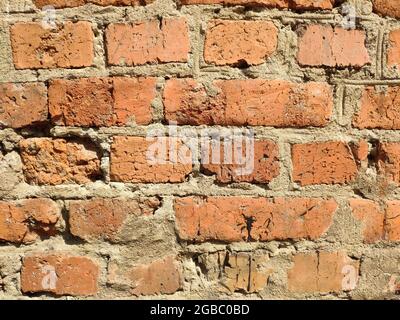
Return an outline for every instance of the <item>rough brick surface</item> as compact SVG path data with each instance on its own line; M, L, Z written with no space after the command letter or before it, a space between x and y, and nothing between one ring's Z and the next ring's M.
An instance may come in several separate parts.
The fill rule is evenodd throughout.
M4 127L19 128L42 123L46 121L48 116L47 101L47 91L45 86L41 83L26 83L22 84L16 83L7 83L5 84L0 84L0 127Z
M117 6L143 5L152 3L155 0L34 0L33 2L37 7L42 8L46 6L53 6L54 8L58 8L75 7L82 6L86 4L93 4L103 6L108 6L112 5Z
M274 8L280 8L303 9L332 9L334 4L335 0L179 0L183 4L214 4L235 5L239 5L250 6L254 5L259 6L264 6Z
M259 79L255 80L238 80L218 81L213 84L218 93L213 96L208 94L204 86L191 79L174 79L168 81L164 93L164 99L166 119L181 124L199 125L204 124L215 125L260 125L280 127L290 127L325 126L329 121L333 106L331 89L328 84L312 82L304 84L297 84L286 81L276 80L272 81Z
M346 143L335 141L328 142L301 144L296 144L292 146L293 180L299 183L303 186L317 184L330 184L347 183L352 181L356 178L357 172L357 168L356 163L350 148Z
M92 65L94 54L93 34L90 23L81 21L74 23L69 21L57 26L56 30L46 28L38 23L17 23L11 27L11 35L14 63L17 69L63 68L70 68L87 67Z
M272 22L266 21L241 21L213 20L208 25L205 43L204 59L208 63L219 65L225 65L229 64L238 65L256 65L262 63L275 52L277 45L277 29Z
M37 184L41 185L46 184L55 185L65 183L80 183L78 184L88 183L97 178L101 175L99 155L94 146L83 142L70 142L63 139L33 138L21 141L20 145L25 177L28 183Z
M374 12L377 12L376 13L384 16L388 16L398 18L400 17L400 7L398 6L398 2L395 0L372 0L373 4Z
M348 67L346 66L361 67L370 62L370 59L365 44L365 32L358 30L346 30L338 27L334 28L329 26L309 25L303 32L299 40L299 47L297 57L299 64L307 66Z
M288 282L289 290L299 292L323 292L321 293L348 291L355 289L358 279L359 262L350 258L343 252L321 252L317 253L306 254L300 253L294 256L293 261L293 266L288 272Z
M49 89L49 110L53 123L60 125L71 126L98 127L105 126L139 124L141 125L148 124L152 121L152 111L151 104L154 99L156 94L154 78L118 78L91 78L75 80L67 80L61 79L51 81Z
M380 143L378 147L377 156L377 165L379 173L383 175L389 179L397 183L400 183L400 143Z
M171 139L163 137L158 138L122 137L115 137L112 145L111 154L111 180L121 182L140 182L144 183L157 182L169 182L174 183L184 181L186 176L192 171L192 158L190 149L183 144L177 139Z
M181 18L179 19L163 19L161 23L157 20L139 22L131 24L111 24L106 31L108 62L112 65L142 65L148 63L187 62L190 48L188 34L188 27L185 19Z
M61 211L57 204L48 199L32 199L30 200L24 200L16 202L12 202L0 201L0 241L5 241L19 244L22 243L34 243L40 236L48 237L54 234L56 230L56 224L61 218Z
M242 241L262 241L296 239L316 239L322 236L330 226L337 207L335 201L331 200L299 198L292 198L288 199L280 198L271 199L261 198L229 197L209 197L204 199L193 197L188 197L176 200L174 205L178 232L181 239L191 241L204 241L215 240L227 242Z
M116 240L118 234L128 216L128 215L137 216L154 214L154 211L159 207L160 203L157 198L152 198L137 200L121 199L123 198L113 199L108 199L99 198L95 199L82 201L71 201L69 209L69 218L70 230L73 235L88 241L95 239L106 240Z
M70 256L62 254L41 254L26 257L23 261L23 265L21 273L21 290L26 293L50 292L59 295L87 296L96 294L98 286L99 269L97 264L89 258L81 256Z

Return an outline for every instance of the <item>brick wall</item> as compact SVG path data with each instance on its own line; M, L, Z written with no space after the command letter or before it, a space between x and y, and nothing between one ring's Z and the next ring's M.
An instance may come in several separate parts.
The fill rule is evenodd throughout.
M400 110L400 2L393 0L75 0L0 0L0 298L43 297L135 298L139 297L188 298L286 298L345 299L396 298L400 291ZM230 132L245 128L254 135L251 171L244 172L238 163L204 161L203 149L188 146L187 136L204 132ZM168 154L168 161L152 163L148 156L154 137L167 149L179 150L177 155ZM217 144L217 154L225 159L228 150Z

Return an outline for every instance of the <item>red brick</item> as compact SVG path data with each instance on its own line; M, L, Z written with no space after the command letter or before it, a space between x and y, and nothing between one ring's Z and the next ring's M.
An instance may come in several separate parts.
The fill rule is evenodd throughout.
M350 148L346 143L338 141L331 141L327 142L300 144L293 145L292 152L293 174L292 172L293 181L298 183L304 186L316 184L342 184L351 182L355 180L357 173L357 166Z
M397 0L372 0L373 4L373 8L375 13L385 16L388 16L396 18L400 18L400 8L399 4Z
M10 242L19 244L22 243L27 244L35 242L40 237L49 237L56 232L56 224L61 218L61 211L57 204L51 200L47 199L27 199L29 200L14 201L12 202L0 201L0 241Z
M176 223L179 236L182 240L201 242L206 241L222 241L226 242L245 241L263 241L297 239L308 239L315 240L322 236L330 227L337 205L335 201L315 198L276 198L272 199L241 197L208 197L204 199L196 197L186 197L175 200L174 207L176 218Z
M85 79L71 80L58 79L51 81L49 89L49 109L53 124L68 126L82 126L87 127L94 126L99 127L103 126L124 125L130 125L134 123L141 125L146 125L152 122L152 111L151 104L156 95L156 78L83 78Z
M229 64L238 65L256 65L264 63L266 59L274 53L277 47L277 42L278 30L272 22L268 21L246 21L212 20L208 25L205 43L204 58L207 63L212 63L216 65L225 65Z
M179 0L183 4L215 4L232 5L255 6L263 6L267 7L276 8L307 9L332 9L335 2L335 0Z
M372 129L376 128L381 129L400 129L400 112L396 106L400 101L400 86L389 86L383 91L371 86L363 89L360 110L354 117L353 122L353 126L360 129Z
M288 287L290 291L299 292L306 292L310 293L317 292L325 293L334 292L338 293L342 291L349 291L354 289L358 281L359 267L359 261L352 260L343 252L320 252L307 254L301 253L295 255L293 261L294 265L288 272Z
M118 182L147 183L166 182L175 183L184 181L187 175L191 173L192 169L192 155L190 149L183 144L177 139L164 137L156 138L128 137L115 137L111 149L111 180Z
M65 8L82 6L86 4L93 4L103 6L111 6L109 5L118 6L128 6L145 5L154 2L154 0L32 0L37 7L42 8L46 6L52 6L55 8Z
M111 199L95 198L95 199L79 201L71 201L69 208L69 217L70 231L73 235L88 241L102 239L115 241L122 226L129 215L137 216L148 215L152 215L159 206L161 202L156 198L149 198L137 200L133 200L120 198L116 199Z
M202 171L207 174L216 174L216 180L223 183L236 182L268 183L278 176L280 171L279 158L279 150L277 145L271 141L257 141L251 142L248 138L240 144L242 149L241 157L236 156L235 148L238 144L238 142L233 141L231 149L231 155L232 159L231 163L226 163L225 159L231 158L225 154L225 147L222 141L219 150L213 150L216 148L211 145L204 154L203 160L208 162L202 162ZM213 156L219 153L219 160L220 164L213 163Z
M126 266L121 266L117 263L111 263L108 269L109 270L108 281L113 284L116 283L128 284L131 288L131 293L136 296L144 295L144 296L164 294L172 294L181 289L183 280L179 263L175 257L171 256L169 256L153 261L148 264L139 265L132 268L126 268Z
M29 68L33 69L48 68L74 68L91 66L94 58L94 51L93 34L90 22L70 22L68 21L58 26L56 30L44 28L40 23L17 23L11 27L11 36L14 64L17 69L25 69Z
M387 64L389 68L393 68L396 67L399 71L400 67L400 29L395 29L397 30L392 30L389 34L389 40L388 38L389 45L387 55Z
M389 241L400 241L400 213L399 215L400 207L400 201L396 200L398 201L387 201L386 218L385 223L386 239Z
M187 62L190 49L188 31L188 27L185 19L181 18L163 19L161 23L158 20L137 22L129 24L111 24L106 31L106 37L108 57L108 63L112 65L125 65L129 66L136 65L141 65L149 63Z
M350 199L350 206L354 217L361 222L361 225L363 237L365 243L373 243L384 239L385 229L384 231L385 212L380 208L379 204L375 203L374 201L362 199Z
M356 30L346 30L338 27L332 28L331 26L311 25L306 27L299 39L299 46L297 58L300 65L307 66L350 67L348 66L361 67L370 62L369 55L365 46L366 37L364 31Z
M43 83L25 83L21 84L13 83L6 83L4 84L0 84L0 127L20 128L42 123L46 121L48 116L47 99L47 90Z
M214 85L217 95L208 94L204 86L192 79L172 79L167 82L164 92L165 119L181 124L198 125L206 124L211 125L234 125L241 126L245 125L258 126L290 127L325 126L329 121L333 108L332 88L326 83L312 82L301 84L280 80L266 80L260 79L215 81Z
M376 161L379 174L383 175L388 178L388 179L397 183L400 183L400 143L395 142L391 143L382 143L378 144Z
M21 156L24 166L24 175L28 183L41 185L46 184L52 185L74 183L82 184L91 182L101 176L100 163L99 155L93 144L75 141L67 141L63 139L37 138L22 140L20 144Z
M87 296L96 294L98 289L97 284L99 273L99 269L96 263L89 258L81 256L71 256L63 254L39 254L30 256L24 258L21 274L21 289L23 293L30 293L49 292L58 295Z

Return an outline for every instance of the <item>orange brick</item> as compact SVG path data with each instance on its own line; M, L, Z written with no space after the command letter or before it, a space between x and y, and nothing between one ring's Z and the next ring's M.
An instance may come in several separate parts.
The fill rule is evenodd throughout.
M300 36L298 53L297 58L299 63L304 66L317 66L340 67L361 67L370 62L369 55L365 46L365 32L358 30L346 30L338 27L334 28L330 26L311 25L306 27L304 33Z
M54 185L66 183L76 183L81 184L88 183L101 177L100 162L99 155L93 144L71 141L67 141L63 139L37 138L30 139L22 140L20 144L21 156L24 166L24 174L28 183L41 185L46 184Z
M156 93L156 78L124 78L87 78L75 80L69 80L59 79L51 81L49 89L49 109L53 124L69 126L82 126L87 127L94 126L98 127L102 126L125 125L130 125L134 123L141 125L145 125L151 123L152 119L152 111L151 104L155 97Z
M176 198L174 205L178 233L180 238L184 240L200 242L207 241L222 241L226 242L245 241L263 241L297 239L318 239L328 230L332 222L337 206L335 200L329 200L306 198L276 198L272 199L241 197L208 197L204 199L196 197Z
M46 122L48 117L47 98L47 90L43 83L26 83L22 84L12 83L7 83L3 84L0 84L0 127L20 128Z
M280 127L303 127L312 126L321 127L326 125L329 121L333 107L332 88L326 83L311 82L303 84L299 84L281 80L265 80L261 79L216 81L214 84L217 94L212 96L208 94L204 86L192 79L172 79L167 82L164 93L165 116L167 120L175 122L179 124L198 125L206 124L215 125L259 126L257 125Z
M5 241L19 244L22 243L27 244L35 242L40 237L49 237L55 234L57 222L61 219L61 211L55 202L49 199L30 199L26 200L16 201L12 202L0 201L0 241Z
M386 239L389 241L400 241L400 213L399 215L400 207L400 201L388 201L387 203L386 218L385 222L386 234Z
M90 22L70 22L68 21L58 26L56 30L44 28L40 23L17 23L11 27L11 37L14 65L18 69L64 68L74 68L91 66L94 58L94 51L93 34Z
M63 254L39 254L30 256L24 258L21 274L21 289L23 293L28 293L49 292L58 295L87 296L96 294L98 289L97 283L99 274L99 269L96 263L89 258L81 256L70 256Z
M255 141L251 142L250 139L245 140L240 144L242 149L239 156L235 149L240 142L232 142L231 155L226 155L224 143L221 142L220 148L216 150L211 144L207 152L203 152L209 156L204 156L204 160L208 163L202 162L202 171L206 174L216 174L216 180L223 183L236 182L268 183L278 176L280 171L279 158L279 150L277 145L271 141ZM213 156L219 153L219 160L220 164L213 163ZM233 164L223 162L227 159Z
M375 13L385 16L391 16L389 17L399 18L400 16L400 9L399 4L397 0L372 0L373 4L373 8Z
M372 129L376 128L381 129L390 129L388 130L400 129L400 112L396 106L400 101L400 86L389 86L384 92L374 87L367 87L363 89L360 110L354 117L353 122L354 127L362 129Z
M181 18L171 19L163 19L161 23L157 20L151 21L136 22L131 24L111 24L106 31L106 37L108 57L108 63L112 65L125 65L129 66L136 65L141 65L149 63L187 62L190 49L188 31L188 27L185 19Z
M212 20L208 25L205 43L204 58L207 63L212 63L218 65L225 65L229 64L238 65L255 65L264 63L266 59L274 53L277 47L277 39L278 33L277 29L271 21L246 21Z
M294 266L288 272L288 287L290 291L299 292L319 292L323 293L349 291L354 290L358 281L359 267L359 261L352 260L343 252L319 252L310 254L300 253L295 255L293 259Z
M115 137L111 149L111 180L118 182L148 183L157 182L164 183L168 182L172 183L183 182L188 174L192 173L192 155L190 149L183 144L178 139L164 137L156 138L128 137Z
M385 176L389 179L397 183L400 183L400 143L395 142L391 143L379 143L377 150L377 159L376 157L378 172Z
M116 199L111 199L95 198L95 199L79 201L70 201L69 216L70 231L73 235L88 241L102 239L115 241L122 226L129 215L139 216L144 215L152 215L159 206L161 202L156 198L149 198L137 200L132 200L120 198Z
M329 142L298 144L293 145L292 152L293 174L292 172L293 181L298 183L304 186L316 184L341 184L348 183L355 180L357 173L357 166L349 146L345 143L337 141L329 141Z
M400 69L400 29L395 29L397 30L392 30L389 34L389 46L387 54L387 64L389 68L397 67L397 69Z

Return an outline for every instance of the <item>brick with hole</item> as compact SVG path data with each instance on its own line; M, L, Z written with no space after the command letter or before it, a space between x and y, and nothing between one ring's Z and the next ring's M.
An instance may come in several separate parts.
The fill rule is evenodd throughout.
M311 82L300 84L282 80L249 79L245 80L220 80L213 83L213 90L207 90L204 85L193 79L172 79L167 81L163 95L165 110L165 117L167 121L185 125L221 125L244 126L301 127L315 126L322 127L329 123L333 108L333 94L332 89L327 83L317 82Z
M97 198L86 200L73 201L69 202L69 222L71 234L82 239L87 241L106 240L113 242L118 240L120 231L127 219L136 219L142 216L148 216L153 215L160 205L160 201L154 197L149 198L133 199L120 198L112 199Z
M383 16L387 16L395 18L399 18L400 16L400 8L397 0L372 0L374 12L378 14Z
M60 207L53 200L41 198L43 199L30 199L15 201L0 201L0 241L3 241L18 244L30 244L35 242L41 238L48 238L56 234L58 221L62 220Z
M213 20L208 24L205 41L204 58L207 63L218 65L232 65L242 67L246 67L250 65L258 65L263 63L275 52L277 47L278 31L274 24L269 21L255 21L217 20Z
M257 140L253 141L251 137L238 136L238 137L228 141L224 140L216 144L216 141L204 144L202 151L201 171L206 174L211 175L215 174L217 181L224 183L237 182L268 183L278 176L280 171L279 156L279 152L277 144L269 140L261 141Z
M354 260L348 256L345 252L341 251L335 252L328 252L322 251L313 253L298 253L293 258L293 266L288 271L288 289L293 292L308 293L337 293L345 291L350 291L356 288L358 281L360 264L358 260Z
M156 78L138 78L116 77L114 78L87 78L72 80L58 79L50 81L49 90L49 110L52 121L55 125L71 126L90 127L127 126L135 124L140 125L146 125L152 122L152 109L151 105L156 95Z
M42 83L4 83L0 85L0 127L8 128L7 127L18 129L29 126L38 125L46 122L48 117L47 96L47 91L46 86Z
M187 62L190 50L190 46L189 39L187 21L183 18L166 18L161 21L155 20L136 22L129 24L110 24L106 31L106 42L108 62L111 65L129 66L176 62Z
M128 285L130 288L130 294L137 296L148 296L164 294L172 294L182 289L183 281L183 277L181 267L177 257L170 255L147 263L131 267L117 261L111 261L108 270L108 282L113 285L118 284Z
M56 29L46 28L40 23L17 23L11 26L10 30L13 58L14 64L16 69L42 69L65 68L79 68L88 67L92 65L94 57L94 44L92 27L90 22L83 21L75 22L68 21L57 26Z
M303 186L319 184L341 184L350 183L355 180L358 170L357 165L351 150L348 144L340 141L329 141L327 142L320 142L301 144L296 144L292 146L292 156L293 170L292 175L293 181Z
M63 253L41 253L28 255L23 260L21 275L21 289L23 293L51 293L60 296L64 295L79 296L88 296L95 295L98 290L98 278L100 273L98 264L89 257L72 255Z
M181 3L185 5L202 4L212 4L235 5L252 6L256 6L285 9L286 8L303 10L316 9L332 9L334 4L335 4L335 0L180 0Z
M34 4L39 8L43 8L47 6L51 6L58 9L63 8L77 7L82 6L88 4L92 4L102 6L134 6L150 4L156 0L33 0Z
M147 138L139 137L129 137L119 136L114 138L111 148L111 157L110 172L111 180L116 182L147 183L176 183L185 181L187 176L192 172L192 151L180 139L164 137L151 137Z
M332 224L334 214L337 208L336 202L331 199L327 200L319 198L254 198L237 196L235 197L187 197L174 199L174 208L176 219L176 226L179 237L183 240L199 242L212 241L234 242L243 241L264 241L298 239L307 239L314 240L322 237Z
M89 183L96 180L101 177L100 156L98 151L95 145L89 142L81 140L73 141L75 140L68 141L64 139L38 138L29 138L21 141L19 145L21 156L23 163L23 169L25 178L28 183L36 185L82 184Z
M370 58L365 44L366 40L365 32L360 30L348 30L338 27L334 27L323 25L310 25L301 31L298 42L298 48L297 59L300 65L305 66L349 67L362 67L370 62Z

